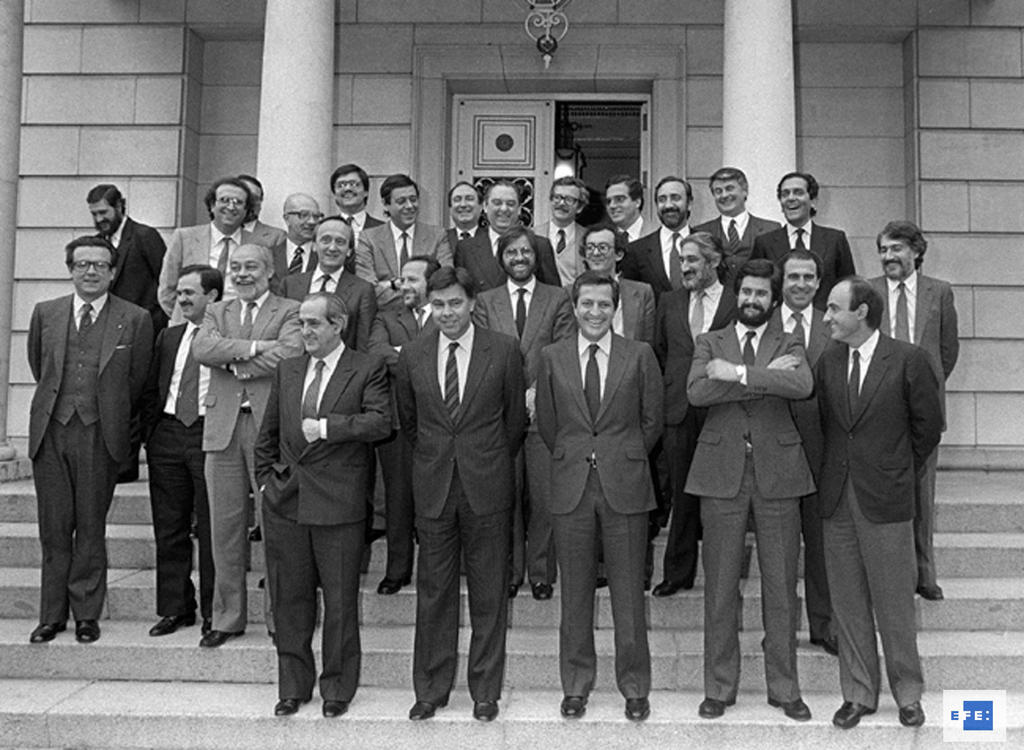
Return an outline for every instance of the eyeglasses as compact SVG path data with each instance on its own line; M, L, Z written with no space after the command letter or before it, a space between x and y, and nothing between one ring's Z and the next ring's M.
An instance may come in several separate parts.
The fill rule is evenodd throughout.
M572 196L560 195L552 195L550 199L553 204L563 204L571 206L575 205L579 202L578 199Z
M589 243L584 246L585 253L592 255L600 254L603 255L613 252L615 248L615 244L605 243Z
M340 189L352 189L357 188L362 186L362 182L359 180L342 180L338 179L334 184L335 190Z
M92 268L100 272L106 272L112 267L110 262L102 261L92 261L78 260L69 264L72 269L76 271L83 272Z
M240 207L245 205L246 200L241 198L223 196L216 199L216 204L223 206Z
M311 220L320 221L324 216L322 213L314 212L306 210L307 211L293 211L285 212L284 216L295 216L302 222L306 222Z

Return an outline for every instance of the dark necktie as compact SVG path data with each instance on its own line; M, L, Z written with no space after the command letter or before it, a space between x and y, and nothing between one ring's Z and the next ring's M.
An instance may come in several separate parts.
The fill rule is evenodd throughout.
M408 234L403 231L400 236L402 243L400 251L400 255L399 259L400 263L399 269L403 268L408 261L409 257L408 250Z
M521 339L525 328L527 312L525 301L525 295L527 290L523 287L516 290L518 297L515 313L515 323L518 335Z
M794 249L804 250L805 252L807 249L803 237L805 230L802 228L797 228L796 231L796 239Z
M564 229L558 229L558 240L556 248L556 254L561 254L565 250L566 246L566 238Z
M459 232L459 239L461 240L465 240L470 238L471 236L470 232L464 230Z
M326 274L322 276L320 289L318 290L321 292L329 292L329 283L331 279L330 276Z
M231 243L232 241L230 237L223 237L222 242L223 247L220 254L218 260L217 268L224 274L227 268L229 260Z
M293 256L287 270L288 274L301 273L303 266L303 250L302 246L296 246Z
M449 345L449 352L446 364L445 377L445 386L444 401L450 416L453 421L457 418L460 405L459 388L459 378L456 355L459 344L453 341Z
M199 366L193 355L191 345L197 328L193 328L189 333L184 343L187 348L187 353L178 387L178 393L175 405L175 416L185 427L190 427L198 420Z
M895 338L901 341L910 343L908 305L905 282L898 283L898 293L896 306L895 325Z
M756 331L748 330L745 335L745 341L742 352L743 362L746 367L753 367L755 363L755 351L753 345L753 341L756 335Z
M585 396L592 421L596 421L600 406L600 374L596 355L599 347L595 342L589 345L589 358L586 366L584 386Z
M704 316L704 307L703 300L705 296L705 292L701 290L695 293L693 308L690 318L690 326L691 338L695 340L697 336L703 332Z
M737 229L736 220L732 219L729 224L728 231L728 247L730 254L734 254L739 249L740 243L740 237Z
M860 379L860 358L859 351L853 350L852 354L853 362L849 378L847 391L849 408L850 419L853 419L857 409L859 397Z
M253 322L256 309L256 303L253 301L246 303L240 334L240 338L245 339L251 339L252 337Z
M350 226L352 226L353 220L353 218L348 216L340 215L340 219L346 224Z
M669 273L670 283L673 291L682 287L682 271L681 262L678 253L678 243L680 235L679 232L673 232L671 236L672 240L672 245L669 260Z
M802 315L796 313L792 313L791 318L794 323L793 334L799 337L800 342L806 346L805 330L802 321Z
M80 313L79 329L78 331L80 336L84 336L91 327L94 321L93 320L92 313L93 309L91 303L85 303L82 307Z
M304 395L302 403L301 412L303 419L317 419L319 396L323 372L325 362L321 359L317 359L315 366L315 372L312 380Z

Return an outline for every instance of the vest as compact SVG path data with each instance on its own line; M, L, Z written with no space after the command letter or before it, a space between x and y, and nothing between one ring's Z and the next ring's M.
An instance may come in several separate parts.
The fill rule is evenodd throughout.
M76 327L74 317L69 315L69 327L62 379L52 417L64 426L76 412L83 424L89 425L99 421L98 392L98 381L101 344L109 307L109 301L87 331L81 335Z

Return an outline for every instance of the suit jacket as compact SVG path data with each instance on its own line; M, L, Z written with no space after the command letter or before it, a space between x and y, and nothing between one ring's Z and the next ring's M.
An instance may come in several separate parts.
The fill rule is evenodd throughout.
M655 446L663 430L661 378L655 357L649 345L613 334L607 373L600 406L596 419L592 419L586 401L578 351L578 337L572 336L542 349L540 371L537 382L537 412L538 430L552 457L550 511L554 514L570 513L578 506L583 496L590 468L589 457L596 457L596 467L604 494L610 506L619 513L640 513L655 509L656 503L647 455Z
M916 312L913 338L915 343L927 352L939 386L943 417L943 427L945 430L945 383L955 366L959 355L958 321L952 288L948 282L918 274ZM886 334L891 331L891 321L896 312L889 310L889 296L886 278L882 276L870 280L886 303L880 328Z
M654 293L656 303L660 298L662 293L674 291L663 264L659 225L657 230L629 244L625 255L621 262L620 268L623 278L644 282L650 285ZM690 232L694 231L691 227Z
M780 228L779 222L755 216L751 214L744 232L740 239L740 245L735 253L729 253L729 242L726 232L723 231L720 216L694 227L693 232L706 232L711 234L721 242L724 251L723 260L726 278L722 282L731 288L736 277L738 270L750 257L755 238L761 235Z
M357 275L371 284L375 290L378 308L402 305L402 293L390 288L389 281L401 277L398 255L390 222L362 231L356 246L355 259ZM442 228L416 221L414 228L414 236L408 250L408 256L422 255L435 257L442 265L452 266L452 249L448 243L447 234Z
M404 345L397 364L396 395L402 428L413 448L412 482L416 514L431 518L439 517L447 500L456 466L465 496L473 511L480 515L510 510L514 496L514 458L522 443L526 424L525 385L518 342L512 338L477 326L460 408L456 420L452 419L442 397L437 371L437 360L440 334L422 336Z
M372 323L377 311L377 304L372 285L359 278L347 271L343 270L334 293L343 300L348 311L348 322L343 335L344 342L347 346L364 352L368 351ZM310 287L314 274L313 272L285 276L282 288L282 296L301 302L311 292Z
M195 264L210 264L210 223L203 224L175 229L164 257L160 273L158 295L160 304L165 313L176 322L180 322L180 312L175 319L176 295L176 286L181 268ZM253 236L242 229L241 244L254 244Z
M370 335L369 352L381 358L387 366L391 389L394 394L396 387L395 379L400 350L403 346L423 333L436 335L437 331L432 316L428 316L422 330L418 326L416 318L410 309L402 305L401 307L377 312L371 327ZM393 428L400 428L397 406L397 399L392 399L393 415Z
M315 271L318 263L318 254L315 248L309 250L303 259L303 270L290 274L288 270L291 259L288 249L287 235L281 241L270 248L274 265L274 274L271 285L271 290L276 294L283 295L283 282L290 275L297 275L302 273Z
M914 518L916 474L940 440L942 423L938 383L927 354L921 348L881 335L861 387L856 411L851 417L847 393L849 347L845 344L830 347L820 357L815 375L821 422L824 435L824 461L818 490L821 516L831 518L839 504L846 482L852 480L860 509L868 520L877 523L909 521Z
M690 292L684 288L663 295L658 305L655 326L655 350L664 374L665 397L665 423L672 425L682 423L688 407L687 384L695 349L694 339L689 326ZM724 287L714 316L709 331L724 328L732 323L736 316L736 297L730 288Z
M813 304L817 309L825 310L829 293L837 281L856 272L847 237L843 231L813 223L809 250L819 256L822 261L822 272L819 289L815 296ZM790 251L788 234L785 226L759 236L755 239L750 258L767 258L781 267L782 258Z
M460 231L453 227L446 230L446 237L454 255L454 250L457 244L460 240L459 236L459 232ZM486 229L478 225L470 234L471 238L482 232L486 234Z
M622 312L623 336L628 339L645 342L653 346L656 314L656 306L654 293L649 284L628 279L620 279L620 305Z
M247 230L250 236L250 242L269 248L273 248L284 243L287 236L287 232L280 228L265 224L257 219L251 230Z
M157 336L145 386L140 403L140 419L143 441L147 443L157 424L163 415L163 408L166 402L173 373L176 356L183 336L188 326L183 323L164 328Z
M332 525L364 521L372 483L372 443L390 434L390 397L384 363L378 358L346 347L323 392L316 417L326 420L326 438L307 443L302 430L301 409L305 376L310 358L306 354L282 361L273 376L265 414L255 446L255 468L263 499L275 513L299 524Z
M163 238L158 231L151 227L134 221L125 216L122 227L115 276L110 289L111 293L150 312L155 331L159 331L167 325L167 316L161 307L157 296L159 279L166 248Z
M241 338L242 302L238 299L208 304L203 324L193 340L193 355L198 362L211 368L210 382L205 401L206 413L204 423L203 451L223 451L231 440L245 391L257 425L263 420L273 375L278 362L302 352L297 302L271 294L260 308L253 323L251 338ZM275 345L267 351L250 358L252 340L276 340Z
M105 319L100 352L97 401L101 433L108 453L117 462L126 462L130 455L130 424L145 385L151 355L153 338L151 316L147 311L114 295L108 295L103 315ZM28 334L27 347L29 365L37 385L31 402L29 425L29 458L35 458L49 424L62 383L73 305L73 294L38 303L33 310Z
M555 252L554 256L556 267L559 273L559 286L571 286L575 279L586 270L582 249L583 233L587 230L577 222L573 226L574 232L574 240L572 244L568 244L561 254ZM540 237L548 238L553 248L557 250L557 242L550 239L553 232L557 235L558 227L549 221L535 228L536 234Z
M739 365L743 360L735 325L698 335L687 386L690 402L697 407L709 407L687 478L685 491L689 494L719 498L734 498L739 494L746 458L746 440L750 441L758 492L765 499L794 498L813 493L815 485L801 445L801 437L790 414L790 400L807 398L813 390L813 377L805 359L803 341L770 325L765 329L757 349L754 366L747 366L747 384L708 379L706 365L713 359L721 359ZM782 355L798 356L801 364L794 370L769 369L768 364Z
M472 276L477 285L478 292L501 286L505 283L507 276L494 254L491 247L489 231L481 230L477 235L467 240L462 240L457 243L454 255L454 266L466 269ZM560 287L560 279L554 259L554 253L549 241L544 237L538 235L536 239L538 244L536 278L542 283Z

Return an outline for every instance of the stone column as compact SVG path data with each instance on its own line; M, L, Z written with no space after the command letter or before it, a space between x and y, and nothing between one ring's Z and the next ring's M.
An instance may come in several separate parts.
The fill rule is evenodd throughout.
M265 187L264 207L261 216L266 223L282 226L281 210L285 197L292 192L306 192L318 199L322 211L333 214L332 204L324 202L329 198L328 182L335 165L332 160L334 88L335 2L326 0L267 0L265 22L256 174Z
M724 14L723 137L723 164L740 168L747 174L750 188L748 206L754 214L778 219L779 210L774 190L778 180L786 172L796 169L795 85L793 43L793 16L791 0L726 0Z
M9 441L7 427L10 390L11 336L15 261L21 111L23 30L24 2L16 1L0 3L0 387L0 462L15 458L15 452Z

